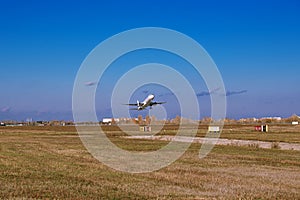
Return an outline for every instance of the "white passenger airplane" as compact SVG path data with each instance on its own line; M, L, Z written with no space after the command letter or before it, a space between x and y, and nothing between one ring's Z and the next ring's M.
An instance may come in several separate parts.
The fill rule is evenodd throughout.
M124 104L126 105L133 106L137 106L137 108L132 108L129 110L143 110L149 106L150 106L150 110L151 109L153 105L162 104L167 103L165 102L152 102L152 100L153 100L155 96L152 94L150 94L143 102L139 102L137 99L137 103L133 104Z

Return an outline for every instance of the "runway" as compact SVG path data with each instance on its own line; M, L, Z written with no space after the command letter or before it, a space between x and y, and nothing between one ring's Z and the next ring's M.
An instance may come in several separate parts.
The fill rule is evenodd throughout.
M170 141L182 142L195 143L209 143L217 145L223 145L242 146L255 147L259 148L268 149L274 148L284 150L293 150L300 151L300 144L296 143L278 142L257 141L255 140L240 140L234 139L212 138L195 137L175 136L155 136L143 135L140 135L136 136L126 136L126 138L135 139L147 139L151 140Z

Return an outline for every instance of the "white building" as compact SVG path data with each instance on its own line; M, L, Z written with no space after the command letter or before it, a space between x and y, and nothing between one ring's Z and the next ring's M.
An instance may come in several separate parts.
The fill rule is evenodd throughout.
M118 123L119 121L120 123L120 119L118 118L103 118L102 121L102 123L107 124L111 124L114 119L114 122Z

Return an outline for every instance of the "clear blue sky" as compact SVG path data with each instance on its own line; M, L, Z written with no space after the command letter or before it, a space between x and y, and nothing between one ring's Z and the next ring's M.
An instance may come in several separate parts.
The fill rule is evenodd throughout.
M0 1L0 83L1 87L0 100L0 120L9 119L24 120L28 117L32 117L37 120L58 119L72 119L72 95L73 83L77 72L83 60L94 47L102 41L115 34L129 29L149 26L170 28L181 32L193 38L205 48L217 65L222 75L228 95L227 99L228 103L227 116L234 118L246 117L279 116L286 117L295 113L300 115L300 91L299 87L300 61L300 1L199 1L195 0L187 1L163 1L159 0L145 1L68 1L15 1ZM171 97L157 95L158 100L171 99ZM199 102L205 102L207 97L199 95ZM100 107L105 111L108 104L103 103ZM200 89L196 92L200 94L207 88Z

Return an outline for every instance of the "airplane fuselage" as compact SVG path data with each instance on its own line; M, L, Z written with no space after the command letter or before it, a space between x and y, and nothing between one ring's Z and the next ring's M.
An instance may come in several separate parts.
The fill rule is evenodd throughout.
M145 100L141 102L137 101L137 103L133 103L125 104L126 105L132 106L136 106L136 108L132 108L129 110L143 110L147 108L149 105L150 109L151 109L153 105L156 105L165 103L167 102L153 102L153 101L155 97L153 94L150 94Z
M152 94L148 95L148 96L143 102L139 103L138 104L138 110L142 110L149 106L150 106L151 102L154 98L155 96Z

